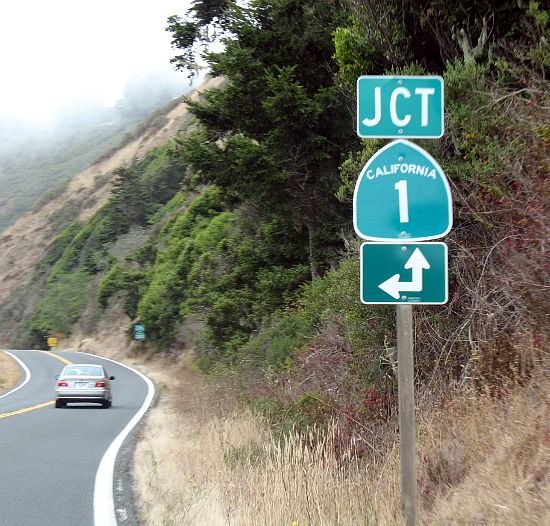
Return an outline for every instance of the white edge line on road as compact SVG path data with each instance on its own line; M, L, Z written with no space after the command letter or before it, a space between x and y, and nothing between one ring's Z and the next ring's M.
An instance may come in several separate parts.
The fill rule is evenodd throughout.
M138 375L145 381L148 387L148 393L141 407L117 437L112 442L101 459L95 478L93 503L94 521L94 526L117 526L117 522L114 505L114 497L113 478L115 462L118 452L124 441L131 431L141 419L149 407L153 399L155 392L154 385L150 379L137 370L114 360L98 355L92 355L88 353L80 353L85 354L106 360L126 368Z
M6 397L11 394L25 386L30 380L31 374L27 366L16 356L10 352L4 351L7 354L13 358L19 365L23 370L25 374L25 380L15 387L6 393L0 396L0 398Z

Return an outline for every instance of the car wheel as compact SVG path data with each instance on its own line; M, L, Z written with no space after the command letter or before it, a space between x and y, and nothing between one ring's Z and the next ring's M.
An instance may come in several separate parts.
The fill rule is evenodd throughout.
M65 402L60 400L56 400L55 403L55 408L61 408L65 407L66 403Z
M112 404L113 403L109 400L106 400L102 402L102 407L105 408L110 408Z

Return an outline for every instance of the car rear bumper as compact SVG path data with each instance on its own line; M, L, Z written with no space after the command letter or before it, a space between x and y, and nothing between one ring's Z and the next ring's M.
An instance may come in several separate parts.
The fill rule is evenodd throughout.
M109 390L100 388L78 389L70 388L68 389L56 389L56 395L57 399L68 401L80 402L110 400L111 396Z

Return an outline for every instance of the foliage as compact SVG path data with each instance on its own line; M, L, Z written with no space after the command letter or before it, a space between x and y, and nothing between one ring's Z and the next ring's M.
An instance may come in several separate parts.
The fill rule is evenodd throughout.
M187 314L200 313L205 323L205 339L214 354L202 350L203 366L208 367L226 353L229 359L259 325L263 319L287 301L307 276L307 268L302 263L304 250L299 250L289 233L288 224L279 217L267 223L256 223L256 217L248 215L243 209L232 212L224 209L227 203L220 189L212 186L198 198L173 222L164 226L165 248L160 251L150 272L150 282L141 299L138 310L139 319L148 326L151 334L163 346L172 340L177 325Z
M34 277L35 280L46 273L55 262L59 260L73 239L80 231L84 227L79 222L75 222L67 226L51 244L48 248L46 253L39 262L36 269Z
M40 345L44 331L63 325L63 333L70 334L70 325L78 320L87 304L87 295L92 289L92 275L107 273L100 282L98 295L101 305L106 306L110 297L122 292L126 314L133 317L136 312L141 290L147 278L145 270L123 264L109 250L121 236L125 235L134 227L147 227L150 218L155 214L160 218L163 205L170 201L177 192L185 174L185 163L172 155L170 146L166 145L152 151L146 158L130 167L117 170L111 197L86 225L76 222L69 225L51 245L37 267L34 278L36 283L41 283L44 288L43 295L33 315L31 337L36 344ZM135 258L143 264L154 259L152 247L145 236L142 248L138 248ZM62 295L69 298L70 306L64 318L55 313L55 308L59 307ZM78 301L68 290L75 285L75 293L86 292ZM78 289L79 280L88 284ZM167 215L171 209L163 211ZM92 293L90 297L95 298L96 294Z
M358 302L359 262L353 257L341 263L338 269L329 272L322 278L303 286L293 305L282 310L255 336L239 352L239 361L247 367L254 363L256 367L284 368L290 365L307 344L315 340L315 335L319 335L325 326L336 323L344 327L346 344L359 356L365 357L365 353L371 353L367 360L377 360L384 347L385 340L392 331L393 318L388 308L372 306L367 307Z
M516 1L485 0L479 1L468 0L453 4L440 0L425 0L414 2L407 0L394 0L383 2L376 0L355 0L351 2L353 15L349 24L338 29L335 34L336 57L340 67L339 77L350 89L358 75L381 74L413 65L433 74L441 74L445 69L446 62L461 58L468 62L473 61L485 62L501 40L519 31L518 21L525 13Z
M127 315L131 318L135 317L140 294L140 287L145 284L146 275L142 270L134 268L126 268L118 262L107 272L100 283L98 291L98 299L102 307L106 307L109 299L121 291L125 291L124 305L124 309Z
M211 188L189 206L185 213L178 217L174 224L166 232L166 248L158 253L156 261L149 274L150 283L139 303L138 314L141 321L148 327L150 334L163 344L170 343L180 316L180 305L189 294L188 286L196 285L187 278L195 259L204 257L205 253L222 239L231 219L231 212L222 213L222 198L218 188ZM206 228L208 233L196 241L195 236L202 232Z
M91 285L91 277L81 270L73 273L64 274L47 289L34 313L31 323L31 336L35 344L42 347L46 344L46 338L59 332L69 335L74 324L79 319L82 312L89 302L88 296Z
M348 2L281 0L253 0L249 3L196 1L185 19L172 17L169 28L182 55L174 59L179 68L193 67L197 46L221 37L224 51L203 51L213 74L228 77L226 87L206 92L200 102L188 101L197 124L173 145L157 149L141 162L121 171L111 199L87 225L72 224L48 250L36 276L47 285L45 295L58 305L70 282L85 287L97 273L101 278L97 296L104 307L114 298L123 298L127 313L144 324L156 348L182 350L178 339L189 320L200 320L201 332L195 355L202 370L234 373L255 407L282 431L322 424L329 417L339 420L339 442L350 444L361 426L385 424L395 415L395 310L386 306L363 306L359 301L358 241L351 233L351 199L360 169L386 141L353 137L354 83L359 74L439 74L445 79L445 136L439 141L417 141L437 159L452 183L454 226L447 239L450 255L450 301L445 307L415 306L416 347L416 381L431 388L467 383L495 394L508 382L521 382L532 373L549 333L547 292L550 285L547 251L550 184L549 9L546 2L469 1L451 4L442 0L356 0ZM149 233L143 244L123 260L109 247L136 225ZM32 323L37 338L62 322L43 302ZM71 320L84 307L71 297Z
M540 246L548 231L544 217L548 216L547 145L542 141L548 89L545 44L548 35L546 9L534 2L520 6L514 2L461 3L453 6L432 1L423 3L425 10L407 11L406 2L393 2L388 5L403 5L402 34L414 47L401 71L411 66L423 42L443 41L439 31L443 18L454 25L437 61L432 52L422 63L430 72L443 74L445 80L446 134L440 142L426 141L420 143L437 159L453 183L455 225L449 237L451 299L444 318L428 307L418 310L416 363L419 378L461 377L464 382L467 365L474 363L487 382L500 382L511 370L496 366L491 349L503 348L500 338L512 340L527 327L536 334L545 333L547 324L538 313L545 301L540 293L550 278L540 254ZM382 40L372 39L385 15L384 9L377 14L370 9L376 2L355 2L354 17L349 25L335 34L341 81L351 88L353 71L371 75L381 71L361 70L367 55L382 64ZM380 141L364 140L362 153L352 152L341 166L342 184L338 193L340 199L350 203L357 174L380 145ZM539 286L528 287L526 271ZM361 35L357 30L357 19L367 27ZM410 19L420 20L414 27L414 42ZM485 370L500 370L490 379ZM494 24L484 35L484 23ZM508 357L518 350L506 347ZM392 68L400 62L391 60Z
M308 236L309 262L313 279L325 271L340 245L335 234L344 224L344 210L334 196L338 186L338 168L342 151L352 144L352 131L341 92L333 82L331 72L334 52L331 35L339 23L345 21L343 9L332 2L305 2L293 0L257 1L243 7L223 10L223 29L229 36L223 38L224 52L207 52L206 58L214 74L228 76L229 84L223 89L211 90L205 94L206 105L187 101L203 129L183 142L182 155L192 165L199 181L217 184L240 202L254 201L265 211L267 217L277 214L290 219L295 228Z
M233 0L203 0L192 2L192 5L187 12L187 17L172 16L168 18L168 25L166 30L172 32L172 47L181 51L181 54L170 60L178 70L186 70L192 75L196 74L199 67L196 60L194 46L197 41L208 42L214 42L216 35L212 30L211 25L216 20L223 22L224 11L234 4Z

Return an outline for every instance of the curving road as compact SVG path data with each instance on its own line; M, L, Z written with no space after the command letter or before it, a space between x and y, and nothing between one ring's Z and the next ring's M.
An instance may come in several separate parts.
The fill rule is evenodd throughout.
M148 407L153 397L154 389L151 382L139 372L111 360L83 353L68 352L8 351L21 366L22 380L16 388L0 396L0 524L8 526L75 526L107 526L135 524L131 495L129 473L131 458L131 439L127 437ZM53 405L55 377L67 362L103 364L108 374L117 377L112 383L114 405L108 410L95 405L86 406L78 404L55 410Z

